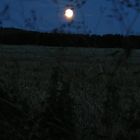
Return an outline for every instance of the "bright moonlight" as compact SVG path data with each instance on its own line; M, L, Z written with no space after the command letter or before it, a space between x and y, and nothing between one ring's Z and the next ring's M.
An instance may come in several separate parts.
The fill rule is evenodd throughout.
M66 9L64 14L67 19L70 20L73 18L74 14L73 10L71 9Z

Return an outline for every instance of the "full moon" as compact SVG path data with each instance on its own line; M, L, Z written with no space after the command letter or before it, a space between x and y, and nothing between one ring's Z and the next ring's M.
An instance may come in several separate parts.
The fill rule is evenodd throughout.
M65 16L68 20L72 20L72 19L74 15L74 13L72 9L66 9L64 14Z

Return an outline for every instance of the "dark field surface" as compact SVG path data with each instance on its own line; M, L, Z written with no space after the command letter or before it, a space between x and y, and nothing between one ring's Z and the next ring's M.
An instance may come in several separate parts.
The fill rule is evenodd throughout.
M78 48L50 47L27 45L0 45L0 139L3 140L43 140L69 140L73 139L78 140L134 140L140 140L140 71L139 60L139 50L134 50L129 57L128 57L123 49L100 49Z

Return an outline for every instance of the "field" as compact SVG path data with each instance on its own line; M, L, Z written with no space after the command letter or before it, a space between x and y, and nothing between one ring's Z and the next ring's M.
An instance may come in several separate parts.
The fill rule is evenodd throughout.
M137 140L140 139L140 63L139 58L140 50L133 50L129 57L124 49L105 49L66 47L68 48L60 47L54 47L21 45L17 46L11 45L0 45L0 139L35 140L45 139L50 140L69 140L73 139L78 140L129 140L133 139Z

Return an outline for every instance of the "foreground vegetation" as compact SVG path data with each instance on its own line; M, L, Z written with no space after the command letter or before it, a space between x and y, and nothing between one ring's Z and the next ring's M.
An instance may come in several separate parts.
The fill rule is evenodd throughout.
M117 52L105 57L94 57L94 52L92 57L74 56L69 52L60 49L61 51L49 48L47 50L54 54L53 57L45 57L45 53L41 58L37 54L42 52L37 52L29 57L23 57L23 53L15 50L13 54L7 46L7 52L2 49L0 55L0 132L0 140L4 139L8 140L12 139L16 140L40 140L44 139L49 140L69 140L73 139L78 140L130 140L134 139L136 140L140 139L140 90L139 86L140 82L140 68L138 64L129 63L125 57L122 57L121 53ZM68 61L65 57L64 52L72 58ZM28 56L29 50L27 51L24 50L25 56ZM77 50L82 54L82 49ZM86 62L82 59L86 57ZM35 46L34 51L38 48ZM90 50L88 54L92 54ZM105 53L103 50L101 54Z

